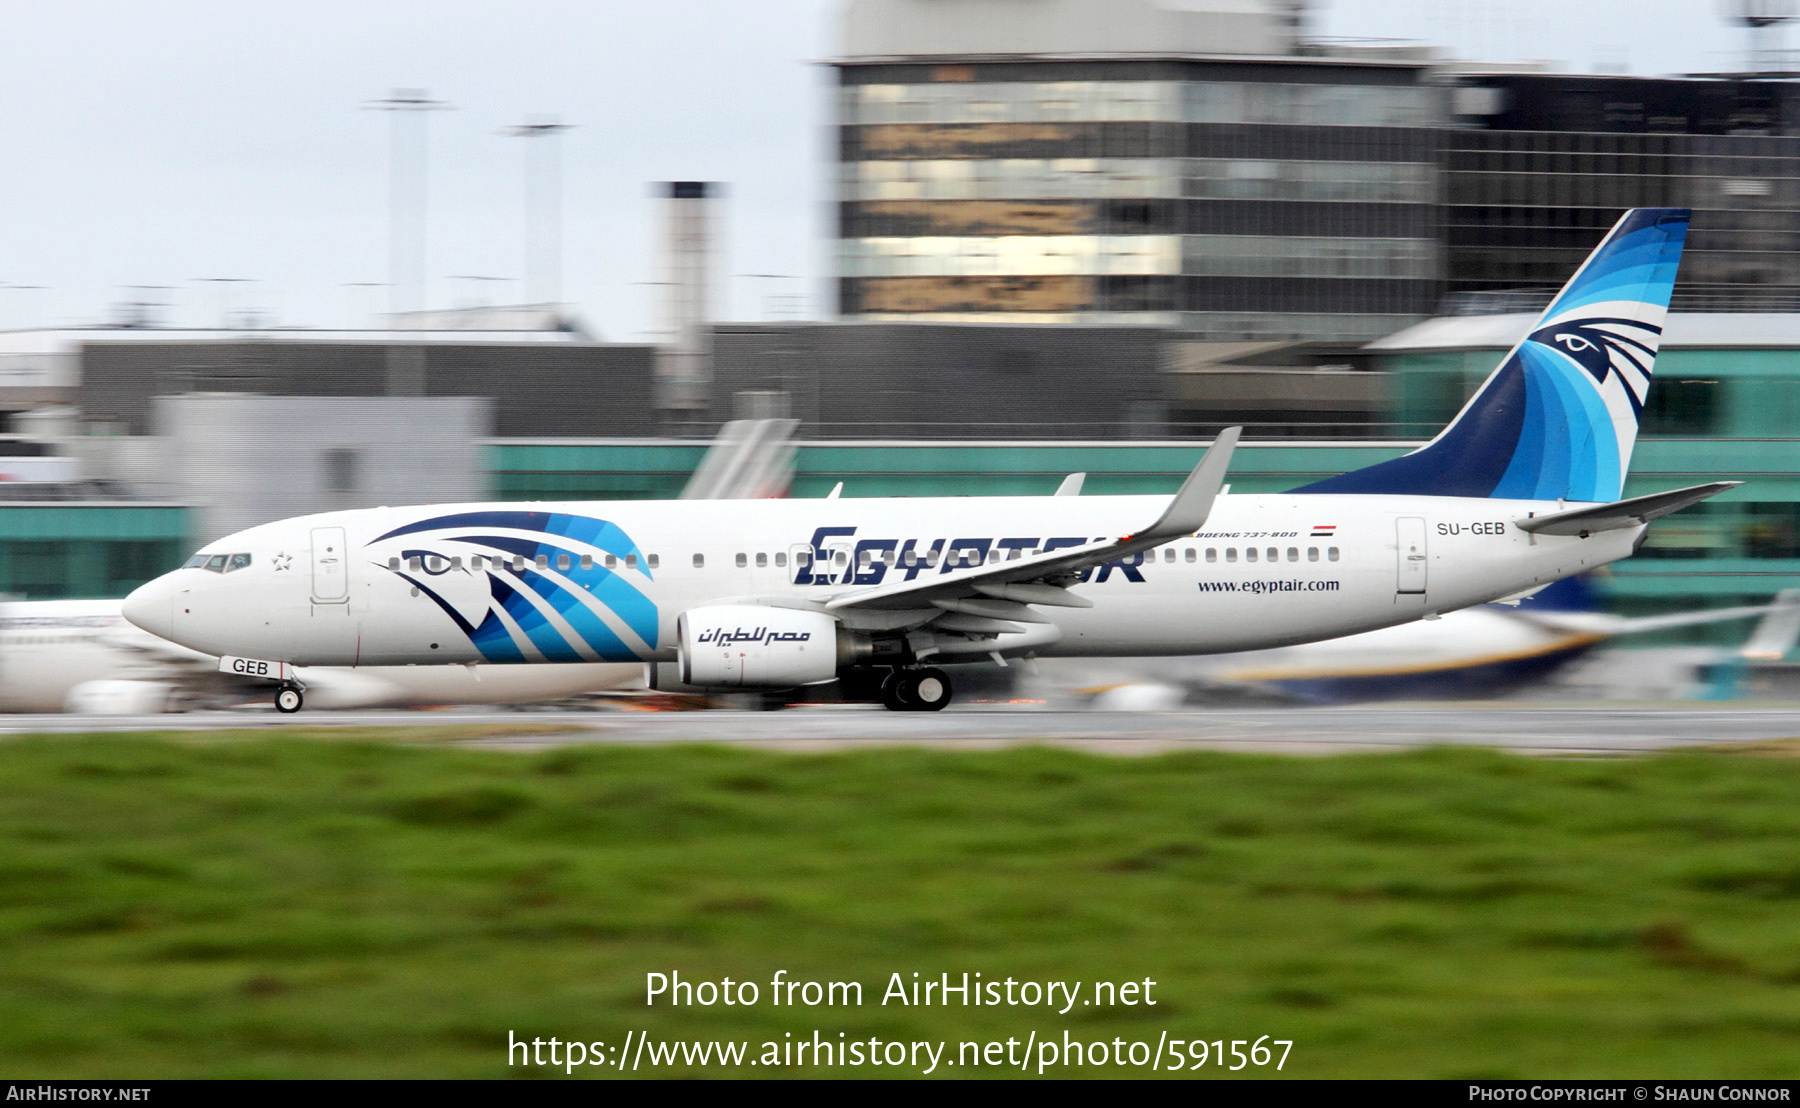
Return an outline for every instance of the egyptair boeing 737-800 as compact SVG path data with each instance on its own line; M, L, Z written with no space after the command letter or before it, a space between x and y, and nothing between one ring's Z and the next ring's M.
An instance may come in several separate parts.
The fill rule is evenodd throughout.
M1522 594L1632 554L1650 520L1729 488L1724 482L1620 501L1689 219L1686 209L1636 209L1625 214L1449 426L1414 453L1277 495L1221 494L1237 430L1222 432L1175 495L442 505L335 512L257 526L207 545L187 565L132 592L123 611L135 625L277 683L276 706L291 712L303 703L292 665L499 664L587 661L677 662L680 682L699 688L786 688L829 680L850 669L887 669L882 698L891 709L939 709L952 695L944 663L1018 657L1172 655L1247 650L1343 636Z

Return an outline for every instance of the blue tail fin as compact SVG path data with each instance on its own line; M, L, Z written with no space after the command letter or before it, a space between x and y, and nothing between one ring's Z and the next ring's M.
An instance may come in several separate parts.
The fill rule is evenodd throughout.
M1630 209L1447 428L1426 446L1399 458L1295 489L1307 493L1371 493L1611 502L1621 495L1690 218L1689 209Z

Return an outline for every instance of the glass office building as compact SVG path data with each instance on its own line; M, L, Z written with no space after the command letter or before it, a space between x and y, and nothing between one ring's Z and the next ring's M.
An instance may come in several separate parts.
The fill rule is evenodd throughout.
M1678 206L1696 209L1673 304L1675 311L1800 311L1800 90L1789 80L1736 77L1667 78L1469 72L1459 75L1453 98L1458 125L1443 132L1445 281L1450 311L1481 311L1547 301L1624 209L1636 206ZM1509 304L1494 293L1515 290Z
M1301 44L1299 6L1244 0L1151 0L930 3L925 0L854 0L846 12L845 55L835 61L837 305L845 318L911 321L1147 324L1220 339L1373 339L1430 314L1440 294L1438 131L1449 122L1448 89L1433 81L1426 51L1342 50L1327 54Z
M1199 339L1369 341L1433 314L1519 310L1549 298L1627 207L1682 206L1696 210L1674 308L1687 311L1800 311L1800 84L1778 75L1664 78L1546 73L1521 66L1448 62L1424 48L1352 48L1311 42L1281 18L1304 5L1207 0L1164 7L1156 0L929 3L924 0L853 0L847 56L836 60L836 238L839 311L848 319L1145 324L1173 328Z
M882 319L1110 323L1131 320L1227 338L1376 337L1432 311L1438 287L1436 142L1445 90L1421 82L1422 66L1402 64L1249 63L1153 61L839 65L838 305L845 316Z

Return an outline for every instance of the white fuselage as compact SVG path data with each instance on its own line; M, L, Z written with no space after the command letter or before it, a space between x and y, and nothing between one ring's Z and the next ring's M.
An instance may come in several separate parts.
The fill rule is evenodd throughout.
M700 605L740 602L803 608L911 576L964 573L976 550L983 560L1126 535L1156 519L1170 501L1160 496L443 504L327 513L259 526L210 544L202 554L249 554L248 564L229 573L190 567L167 575L133 595L132 620L195 650L308 665L675 660L678 616ZM1504 597L1628 556L1643 529L1635 526L1578 537L1523 533L1511 521L1568 507L1554 502L1415 496L1273 494L1220 496L1203 530L1131 559L1095 569L1069 590L1094 606L1039 608L1053 623L997 642L995 653L1076 656L1172 655L1260 649L1348 635ZM605 522L604 538L548 535L573 561L492 554L496 548L525 551L545 535L505 524L521 512ZM469 631L485 622L491 628L485 649ZM818 550L817 564L801 564L808 549ZM836 611L847 622L872 616Z

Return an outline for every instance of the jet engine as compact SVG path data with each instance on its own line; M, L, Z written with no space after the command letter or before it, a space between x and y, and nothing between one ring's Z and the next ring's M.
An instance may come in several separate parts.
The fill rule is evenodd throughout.
M66 697L64 711L71 714L94 715L139 715L163 713L179 709L174 686L164 682L124 679L98 679L81 683L70 689Z
M820 612L756 605L718 605L690 609L678 618L680 681L687 685L718 688L749 687L780 688L828 681L836 676L839 666L840 624L832 617ZM842 632L848 650L850 633Z

